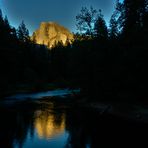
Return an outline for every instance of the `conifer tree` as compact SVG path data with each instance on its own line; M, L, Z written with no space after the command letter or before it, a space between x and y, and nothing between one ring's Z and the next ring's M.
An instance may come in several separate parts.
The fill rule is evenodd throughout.
M111 17L109 27L109 35L111 39L116 39L118 36L120 31L119 28L118 18L120 17L120 10L121 6L120 8L121 4L119 1L120 0L117 0L116 3L115 9Z
M124 0L124 1L122 5L122 10L120 18L120 22L122 30L122 32L125 37L131 35L133 36L139 32L143 27L143 17L145 13L146 1L148 0Z
M101 10L99 10L99 14L94 26L95 34L96 37L100 39L107 39L108 35L108 31L106 23L104 19L104 15L103 17Z
M18 38L21 42L26 43L30 41L29 33L28 29L27 29L25 24L23 20L22 22L19 26L17 32Z
M0 10L0 28L3 23L4 23L3 16L1 9Z

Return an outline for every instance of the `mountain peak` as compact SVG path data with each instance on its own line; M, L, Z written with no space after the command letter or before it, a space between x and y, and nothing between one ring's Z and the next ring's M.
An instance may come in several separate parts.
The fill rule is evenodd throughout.
M73 34L66 28L62 26L55 22L41 22L39 29L36 30L33 34L32 38L35 38L37 44L43 44L50 48L54 46L56 43L61 42L62 42L64 46L68 40L70 43L73 39Z

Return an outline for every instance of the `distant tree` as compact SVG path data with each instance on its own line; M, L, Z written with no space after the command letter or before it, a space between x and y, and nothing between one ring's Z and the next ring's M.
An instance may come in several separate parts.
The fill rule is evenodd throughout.
M33 44L36 44L37 42L36 38L36 34L37 33L33 32L32 39Z
M14 45L17 46L18 42L17 33L16 29L13 27L11 29L11 39Z
M11 29L11 33L14 38L17 38L17 32L15 28L13 26Z
M3 23L4 23L3 16L1 9L0 10L0 28Z
M56 42L55 45L56 48L64 48L64 45L62 41L63 40Z
M7 44L8 46L7 42L11 42L11 33L12 29L9 23L7 16L6 15L4 19L3 17L1 9L0 12L0 36L1 40L0 38L1 41L0 42L3 42L0 44L4 45Z
M117 21L114 14L113 16L112 14L110 21L110 25L109 28L110 26L109 35L111 39L116 39L118 35L118 25Z
M4 23L3 15L1 9L0 10L0 42L2 42L3 36Z
M87 7L82 7L81 11L80 12L76 17L77 25L76 23L77 28L80 32L80 33L92 36L93 34L94 25L96 18L97 14L97 10L96 10L92 7L89 8L91 9L85 8Z
M44 39L42 42L42 45L45 45Z
M71 41L68 39L67 39L64 45L68 47L71 47Z
M10 29L10 26L7 16L5 16L4 21L5 27L7 27L7 29Z
M48 41L47 47L50 48L50 42Z
M119 0L117 0L116 3L115 9L111 17L109 27L109 35L111 39L116 39L119 34L120 30L119 29L119 24L118 20L121 14L120 15L121 10L120 12L121 8L121 2L120 4Z
M119 17L120 23L120 27L122 28L122 32L125 37L130 35L135 36L136 33L137 35L137 31L140 31L143 26L143 17L145 12L146 6L146 1L148 0L124 0L122 6L122 10L120 18Z
M25 23L24 25L24 21L22 21L22 22L19 26L17 30L18 39L22 42L25 43L29 42L30 39L29 34L28 28L27 30Z
M95 34L96 37L102 39L107 39L108 35L108 31L106 23L104 19L104 15L103 17L101 10L99 10L99 14L96 21L94 26Z
M5 34L7 34L7 36L9 39L11 34L11 30L12 30L9 22L7 16L5 16L4 21L4 29L5 27L4 31L5 29Z

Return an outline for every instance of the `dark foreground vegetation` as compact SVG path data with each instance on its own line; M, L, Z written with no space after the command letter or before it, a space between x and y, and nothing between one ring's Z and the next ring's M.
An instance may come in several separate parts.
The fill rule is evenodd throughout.
M112 101L116 99L120 100L137 100L144 101L148 96L147 90L148 88L148 71L147 73L148 62L148 0L124 0L123 4L117 1L115 10L111 17L109 27L107 26L102 13L101 10L97 11L91 7L89 8L83 7L80 13L76 17L78 33L74 35L74 40L72 44L67 43L67 46L63 46L62 43L58 43L55 47L50 50L43 45L35 45L35 38L31 40L29 36L29 33L23 21L17 29L11 27L6 16L5 19L0 11L0 71L0 93L2 95L16 85L25 84L32 84L35 86L41 86L41 84L50 83L54 81L67 83L65 84L72 87L80 87L83 94L87 96L88 99L92 100L104 100L108 99Z

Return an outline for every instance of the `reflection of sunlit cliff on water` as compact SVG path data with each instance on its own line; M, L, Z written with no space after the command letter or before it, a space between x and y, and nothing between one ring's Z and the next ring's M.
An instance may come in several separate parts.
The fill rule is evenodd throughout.
M53 113L51 113L47 111L38 111L36 112L35 127L39 138L44 139L42 138L49 139L50 139L63 133L65 128L65 114L63 113L59 114Z

